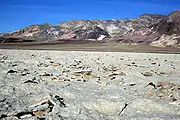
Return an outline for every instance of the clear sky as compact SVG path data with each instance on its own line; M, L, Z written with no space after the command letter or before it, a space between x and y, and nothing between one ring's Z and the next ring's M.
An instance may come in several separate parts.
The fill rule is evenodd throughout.
M38 24L49 23L55 25L62 21L80 19L107 19L128 18L132 18L137 17L142 14L146 13L167 14L175 10L176 10L180 9L180 0L1 0L0 3L0 32L7 32L16 30L20 28L23 28L29 25L34 24Z

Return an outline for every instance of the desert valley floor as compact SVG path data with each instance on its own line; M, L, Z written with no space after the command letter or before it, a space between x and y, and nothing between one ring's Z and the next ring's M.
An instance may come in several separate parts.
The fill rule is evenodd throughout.
M180 54L146 53L118 52L104 52L72 51L59 51L37 50L30 50L0 49L0 119L5 120L16 120L20 119L25 120L180 120Z
M130 52L149 53L168 53L179 54L180 52L180 48L170 47L157 47L151 46L147 44L142 45L140 44L121 44L111 41L113 42L97 42L81 40L80 41L76 40L75 41L69 40L63 40L65 41L61 41L35 42L31 42L13 43L0 43L0 49L14 49L33 50L46 50L65 51L92 51L111 52Z

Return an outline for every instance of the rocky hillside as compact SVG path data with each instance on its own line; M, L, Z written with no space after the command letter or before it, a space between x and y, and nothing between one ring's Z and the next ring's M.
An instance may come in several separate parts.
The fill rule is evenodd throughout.
M49 40L72 39L77 39L77 40L81 39L85 40L89 39L96 40L114 40L121 43L125 43L150 44L154 46L175 46L177 47L180 42L180 11L175 11L170 14L166 16L165 15L151 14L144 14L137 18L131 19L104 20L73 20L65 22L59 23L58 25L54 26L48 24L36 25L32 25L23 29L16 31L17 32L5 33L0 35L1 39L3 39L3 42L17 42L17 40L12 39L12 38L27 40Z

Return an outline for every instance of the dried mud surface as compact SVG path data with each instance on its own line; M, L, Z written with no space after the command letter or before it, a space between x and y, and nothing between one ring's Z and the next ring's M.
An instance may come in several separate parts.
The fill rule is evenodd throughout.
M20 119L25 120L180 120L180 54L133 53L129 52L96 52L74 51L58 51L36 50L14 50L0 49L0 56L0 119L5 120L16 120Z

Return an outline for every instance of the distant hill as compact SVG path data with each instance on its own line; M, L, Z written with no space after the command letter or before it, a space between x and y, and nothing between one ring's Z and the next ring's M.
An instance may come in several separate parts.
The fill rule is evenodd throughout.
M141 44L149 44L154 46L167 47L173 46L174 47L178 47L180 43L180 10L178 10L173 12L168 15L148 14L144 14L137 18L131 19L104 20L71 20L66 22L62 22L55 26L53 26L47 23L46 24L38 25L39 24L34 25L18 30L15 32L6 33L0 34L0 40L5 43L6 42L19 42L47 40L62 40L60 39L67 40L65 39L72 40L89 40L100 41L102 40L107 41L111 41L113 40L119 43L127 43L132 44L130 43Z

